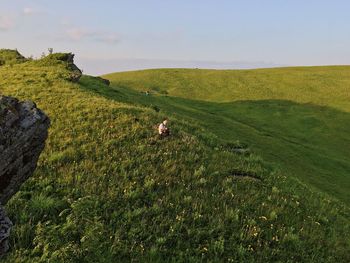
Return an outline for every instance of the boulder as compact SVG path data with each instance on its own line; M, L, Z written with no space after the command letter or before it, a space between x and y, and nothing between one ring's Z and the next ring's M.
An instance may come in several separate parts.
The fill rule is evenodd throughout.
M38 158L44 147L46 139L48 135L49 119L42 111L38 109L32 101L19 102L16 98L0 96L0 181L0 202L4 204L18 191L21 184L34 172Z
M20 187L33 173L36 167L38 159L45 145L45 141L48 135L48 130L50 123L49 118L30 101L20 102L16 98L0 96L0 204L0 255L4 253L8 250L8 239L12 224L1 205L5 205L10 198L18 191Z
M61 57L61 61L62 60L68 63L68 67L71 71L70 79L69 80L73 82L78 82L81 76L82 76L82 72L74 63L74 57L75 55L71 53L63 53Z
M74 63L74 57L75 55L71 53L55 53L51 54L42 59L44 61L49 62L53 60L56 60L61 61L67 63L67 67L71 72L70 76L69 76L68 80L74 82L78 82L80 78L82 75L82 70L79 69Z
M0 207L0 255L1 255L7 252L9 248L8 239L9 241L10 232L12 225L13 225L9 218L8 218L4 209L1 205Z

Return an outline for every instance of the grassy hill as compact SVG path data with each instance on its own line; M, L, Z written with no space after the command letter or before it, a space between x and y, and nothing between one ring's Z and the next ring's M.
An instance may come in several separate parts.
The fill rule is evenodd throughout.
M154 94L149 96L119 83L110 88L96 78L84 75L78 84L69 81L69 65L63 61L52 59L42 59L11 65L0 66L0 94L15 96L21 99L31 99L50 116L52 124L46 148L41 157L36 173L9 202L6 208L15 225L12 232L10 253L2 260L6 262L112 262L135 261L161 262L168 261L196 262L200 261L257 262L335 262L349 262L349 208L342 203L310 188L270 166L254 153L240 151L245 145L237 141L239 136L226 137L216 136L221 132L229 135L229 130L223 132L220 126L223 120L231 120L229 115L215 113L215 109L222 112L221 103L200 101ZM170 118L173 136L165 140L159 140L154 127L165 115ZM205 126L205 119L215 119L217 115L223 116ZM251 125L242 125L240 129L258 130ZM223 128L238 130L235 123ZM252 133L252 141L259 138L259 134ZM241 110L251 105L242 104Z
M24 62L29 59L27 59L20 54L17 50L5 49L1 49L0 52L0 66L3 65L7 64L8 65L17 64L23 62Z
M144 91L148 90L155 94L150 98L140 99L139 103L146 105L151 103L157 105L167 113L180 112L182 116L186 116L199 121L201 125L224 140L238 140L248 144L266 160L280 166L284 174L296 177L309 185L327 193L345 203L350 203L350 127L350 67L343 66L339 67L304 67L250 70L229 70L165 69L118 73L104 76L111 80L114 87Z
M288 100L300 103L310 103L322 106L327 106L348 112L350 112L349 92L350 80L350 66L330 66L326 67L301 67L246 70L212 70L190 69L161 69L125 72L105 75L107 78L112 80L116 83L140 90L148 90L183 98L215 102L228 102L246 100L268 100L272 99L281 100Z

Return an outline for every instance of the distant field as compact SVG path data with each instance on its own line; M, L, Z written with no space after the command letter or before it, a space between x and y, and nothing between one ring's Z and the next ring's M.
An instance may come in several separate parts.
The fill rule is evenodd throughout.
M125 72L105 75L116 84L127 86L139 90L149 90L175 96L192 99L216 102L227 102L243 100L267 100L272 99L285 100L289 100L300 103L310 103L318 105L329 106L345 111L350 112L350 66L331 66L327 67L301 67L246 70L211 70L189 69L162 69Z
M142 104L156 105L166 114L176 114L197 120L220 138L226 140L239 140L248 144L265 159L280 167L285 174L296 177L309 185L321 190L349 204L350 198L350 66L336 66L334 67L304 67L250 70L226 70L166 69L117 73L104 76L112 81L112 86L129 94L129 89L140 91L149 91L154 95L146 97L141 96L138 102Z

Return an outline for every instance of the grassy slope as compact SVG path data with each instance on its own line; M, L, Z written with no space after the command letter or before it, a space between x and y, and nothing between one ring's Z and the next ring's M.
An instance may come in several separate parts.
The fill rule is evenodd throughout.
M222 139L231 140L238 139L248 144L265 159L280 166L285 174L295 176L301 180L349 204L350 200L350 136L348 132L350 128L350 67L312 67L290 68L247 70L211 70L167 69L119 73L106 75L116 89L126 88L126 94L130 88L141 91L149 90L155 94L152 98L140 99L138 103L158 105L165 113L179 112L187 117L196 119L205 127Z
M130 72L125 72L106 75L106 77L122 84L128 85L129 84L134 88L144 90L152 90L164 92L172 96L216 102L227 102L243 100L261 100L272 99L291 100L300 103L312 103L318 105L329 106L350 112L349 94L350 76L350 66L331 66L329 67L302 67L247 70L211 70L189 69L171 69L149 70Z
M17 65L0 67L0 93L24 99L32 99L50 116L52 123L46 149L42 155L36 173L7 205L7 209L15 224L12 234L10 253L3 261L10 262L112 262L116 260L177 261L194 261L219 259L229 261L297 261L344 262L348 261L347 249L349 245L349 209L337 202L313 192L294 180L269 171L259 157L251 154L235 154L231 149L240 146L236 143L225 144L194 121L188 122L187 116L181 114L190 110L201 116L201 111L185 108L175 98L173 103L179 103L179 111L171 115L173 136L165 141L157 141L154 126L161 118L163 113L157 113L152 106L141 106L144 96L131 90L123 89L113 90L95 79L87 76L77 85L64 80L67 73L64 63L45 63L34 61ZM253 179L236 176L246 174L260 179Z
M10 65L13 64L21 63L26 61L27 59L22 56L17 50L4 49L0 49L0 66L4 64Z

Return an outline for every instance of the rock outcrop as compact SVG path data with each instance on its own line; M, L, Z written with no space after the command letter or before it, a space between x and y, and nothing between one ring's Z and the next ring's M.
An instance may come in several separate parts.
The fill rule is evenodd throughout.
M1 205L0 207L0 255L1 255L7 252L9 248L8 241L10 235L10 231L12 226L12 223L9 218L8 218L4 209Z
M74 82L78 82L82 75L82 71L74 64L74 54L70 53L66 53L65 56L65 60L68 64L68 66L71 71L72 72L70 77L70 81Z
M34 172L38 158L43 148L48 134L49 120L47 116L40 110L36 106L33 102L28 101L20 102L16 99L9 97L0 97L0 151L1 155L0 162L0 202L5 205L9 198L17 192L21 184Z
M74 82L78 82L80 78L82 75L82 70L79 69L74 63L74 54L70 53L53 53L55 54L51 54L43 59L47 61L54 60L62 61L66 63L68 68L71 72L70 76L68 80Z
M36 167L38 159L45 145L45 141L48 135L48 128L50 124L49 118L30 101L20 102L16 98L0 96L0 201L1 205L5 205L10 198L18 191L20 187L33 173ZM0 209L0 252L6 250L6 241L8 237L11 224L1 206Z

